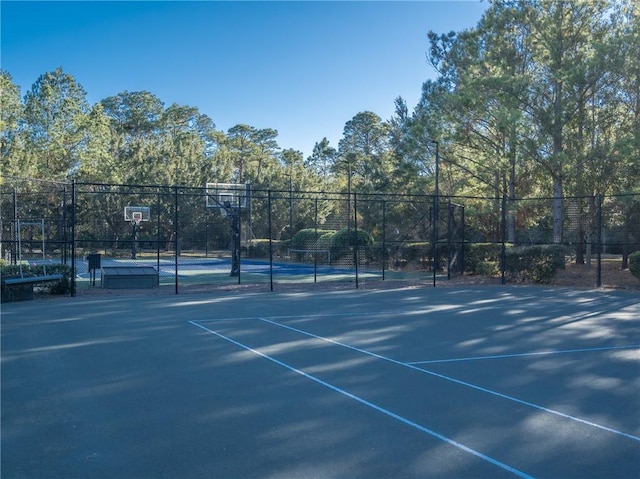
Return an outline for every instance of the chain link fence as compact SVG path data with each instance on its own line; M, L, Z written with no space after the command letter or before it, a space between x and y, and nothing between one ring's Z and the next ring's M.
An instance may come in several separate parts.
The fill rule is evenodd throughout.
M68 264L73 279L70 295L82 289L104 287L104 273L110 268L128 268L135 273L149 267L157 275L153 286L179 292L194 286L263 285L274 291L283 284L348 283L355 288L385 281L443 284L470 277L492 278L502 283L549 282L558 270L577 268L593 287L611 283L608 276L627 268L629 255L640 248L640 195L518 199L471 197L439 197L437 202L432 195L373 194L312 191L250 190L246 207L212 208L205 188L147 185L117 185L90 183L60 183L6 177L0 188L1 253L4 264ZM145 212L136 215L124 214L126 209Z

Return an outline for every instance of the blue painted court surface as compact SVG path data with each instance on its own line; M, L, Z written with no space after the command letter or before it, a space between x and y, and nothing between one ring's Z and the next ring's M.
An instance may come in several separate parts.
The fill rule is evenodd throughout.
M640 299L636 293L532 287L465 287L333 292L171 295L48 299L2 305L2 477L207 478L636 478L640 469Z
M317 265L300 263L274 262L272 266L266 260L259 260L241 259L241 272L268 276L272 271L274 275L283 276L313 276L314 272L318 274L327 276L336 275L353 275L353 268L348 268L326 265ZM222 275L228 276L231 268L231 262L229 258L179 258L178 263L178 277L190 277L207 274ZM135 260L123 259L103 258L100 266L137 265L148 265L158 268L160 278L173 278L176 274L176 265L174 259L139 259ZM88 264L86 260L76 260L77 279L89 281Z

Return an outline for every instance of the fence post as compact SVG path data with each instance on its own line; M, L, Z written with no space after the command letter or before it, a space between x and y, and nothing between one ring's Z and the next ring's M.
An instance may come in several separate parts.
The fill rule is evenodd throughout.
M506 202L506 196L504 193L502 197L501 208L501 271L501 283L502 285L506 284L505 270L506 266Z
M386 201L382 199L382 231L383 235L382 240L382 279L384 282L385 278L386 254Z
M432 233L431 243L432 263L432 273L433 287L436 287L436 281L437 259L437 237L436 214L436 204L435 194L433 198L433 203L430 216L431 221Z
M601 193L597 197L597 237L596 252L597 256L596 279L596 287L601 287L602 281L601 282L602 262L602 226L603 228L602 219L602 211L603 197Z
M160 207L161 203L160 198L160 191L159 186L156 190L156 218L157 216L156 225L156 264L158 273L160 273L160 243L161 239L160 238L161 223L160 216L161 218ZM159 275L158 280L159 281Z
M461 223L462 221L461 230L461 234L460 263L461 261L460 271L461 275L464 275L465 255L465 249L466 245L465 240L465 207L463 204L461 207Z
M358 269L359 257L359 240L357 234L358 230L357 219L357 195L354 191L353 196L354 223L354 227L355 243L353 253L354 257L355 271L355 286L357 290L359 287L359 273Z
M314 254L314 285L317 281L317 265L318 243L318 198L316 194L314 204L314 229L315 227L314 236L316 239L316 246ZM329 260L328 262L330 266L330 251L329 254Z
M13 218L12 227L11 234L12 232L11 253L11 264L16 265L17 263L18 250L17 246L18 242L18 201L17 190L15 186L13 189Z
M72 186L71 199L72 203L71 214L71 296L74 297L76 296L76 233L75 229L76 221L76 183L75 178L72 182Z
M269 255L270 287L270 291L273 291L273 262L272 239L272 211L271 194L271 190L267 190L268 199L267 197L268 215L268 223L269 245Z
M451 274L450 276L451 270L451 259L452 261L451 252L451 248L453 233L452 229L453 217L453 205L449 199L447 209L448 207L447 228L447 280L450 280Z
M178 294L178 256L178 216L179 218L178 209L178 187L174 185L174 250L174 263L175 279L174 277L175 285L175 294Z
M61 231L58 232L58 236L62 238L63 248L61 248L61 261L63 264L67 264L68 257L69 251L68 239L67 218L67 187L63 185L62 194L63 192L62 209L62 220L58 219L58 224L62 225Z

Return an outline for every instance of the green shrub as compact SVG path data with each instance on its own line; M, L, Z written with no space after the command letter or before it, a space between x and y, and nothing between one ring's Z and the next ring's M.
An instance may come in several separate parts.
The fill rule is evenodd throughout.
M431 258L431 247L429 242L411 242L401 245L398 251L398 260L404 260L405 263L409 263L420 262L424 258Z
M326 238L331 238L336 233L335 230L317 230L313 228L309 228L298 231L291 240L291 247L298 249L311 249L316 246L321 238L327 241ZM330 242L325 245L328 247Z
M340 230L334 234L331 240L331 256L336 259L340 258L348 254L350 248L355 246L362 247L370 247L374 242L372 235L366 231L362 230L348 229L345 228Z
M497 275L500 271L499 262L493 261L482 261L475 264L473 272L475 274L487 276L493 276Z
M465 271L468 271L474 274L487 274L488 263L493 263L495 269L500 262L502 251L502 243L469 243L465 245ZM507 245L507 247L511 247L511 245Z
M32 277L43 276L46 270L46 275L61 274L62 278L58 281L50 283L43 283L51 294L68 294L71 290L71 267L64 264L49 264L44 267L41 265L33 265L23 264L21 269L20 265L0 265L0 276L18 276L22 273L23 277Z
M248 246L246 251L247 257L252 258L269 258L269 251L270 243L269 239L254 239ZM279 246L279 242L271 240L271 243L275 252Z
M71 292L71 267L63 264L53 264L47 266L46 270L47 274L62 274L62 279L49 285L49 292L52 294L56 294L60 295L67 294Z
M638 252L631 253L628 258L629 270L636 278L640 279L640 251L636 251Z
M373 238L370 233L363 230L347 229L346 228L338 231L333 236L331 246L339 248L350 246L352 247L356 245L361 246L368 246L373 245Z
M566 247L559 245L535 245L531 246L514 247L507 249L505 256L505 274L510 280L539 283L549 283L553 278L557 270L564 267Z
M333 239L337 231L324 231L317 240L317 248L321 250L330 250Z

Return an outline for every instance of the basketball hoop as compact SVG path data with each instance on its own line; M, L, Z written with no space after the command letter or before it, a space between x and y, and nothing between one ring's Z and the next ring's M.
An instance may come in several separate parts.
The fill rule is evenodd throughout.
M125 206L124 211L124 220L129 223L133 226L139 226L141 222L150 221L151 212L149 207L141 206Z
M132 238L131 243L131 259L136 259L137 251L137 236L139 227L142 221L147 221L146 222L150 221L151 211L150 207L144 206L133 206L129 205L124 207L124 220L130 223L132 230L131 234Z
M143 214L144 213L135 211L131 213L132 216L131 221L131 225L134 226L139 226L141 222L143 219Z

